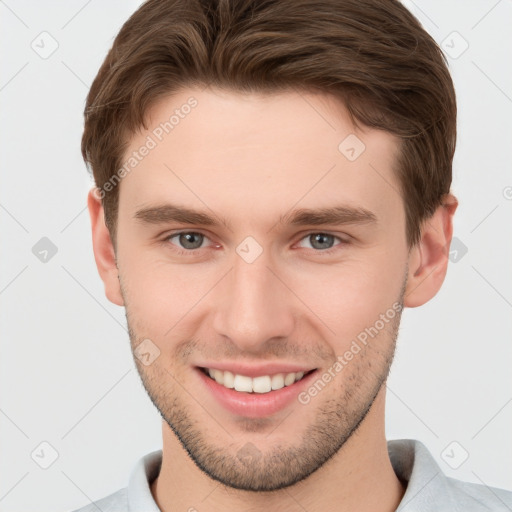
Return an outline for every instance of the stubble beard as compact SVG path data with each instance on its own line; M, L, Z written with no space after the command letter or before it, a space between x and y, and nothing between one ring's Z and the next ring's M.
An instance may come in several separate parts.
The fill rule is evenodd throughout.
M277 442L269 447L272 433L265 440L265 448L250 440L250 433L265 430L273 423L271 419L256 419L242 418L236 425L236 430L231 426L224 430L220 426L224 418L214 418L202 407L192 402L199 402L187 390L173 371L163 367L158 359L150 366L146 367L134 356L135 362L144 387L154 405L197 467L211 478L231 488L257 492L270 492L289 487L306 478L320 468L344 446L365 419L388 376L394 355L401 314L401 309L379 335L365 346L328 386L336 386L336 379L340 380L337 387L337 396L331 391L329 399L322 399L323 391L307 405L296 403L289 417L300 414L304 407L317 407L314 421L304 428L299 440L285 444ZM136 332L130 318L128 306L125 300L127 318L132 352L144 336ZM205 434L205 421L210 428L219 430L219 435L227 440L223 445L217 444ZM405 282L398 302L403 305ZM194 418L193 409L200 411L202 418ZM188 350L197 343L190 341ZM290 425L287 420L282 425Z

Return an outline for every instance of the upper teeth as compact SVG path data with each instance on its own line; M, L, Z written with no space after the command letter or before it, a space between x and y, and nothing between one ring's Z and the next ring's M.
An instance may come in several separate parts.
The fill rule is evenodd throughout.
M277 390L290 385L299 380L303 377L304 372L293 372L285 374L281 373L270 376L266 375L253 378L246 376L233 373L229 371L224 371L216 369L207 369L210 376L218 383L227 388L233 388L237 391L244 392L266 393L272 390Z

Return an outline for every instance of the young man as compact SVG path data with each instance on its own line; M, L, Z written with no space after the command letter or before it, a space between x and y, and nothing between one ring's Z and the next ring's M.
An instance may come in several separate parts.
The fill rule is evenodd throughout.
M393 357L402 309L426 304L439 290L445 277L457 199L450 193L452 161L456 137L456 104L452 81L439 47L400 3L393 0L149 0L123 26L93 84L87 100L82 150L97 182L88 199L96 263L109 301L125 307L134 359L147 393L162 416L163 450L148 454L134 469L128 487L80 510L189 511L273 510L288 511L443 511L511 510L512 493L446 478L424 446L415 440L386 442L384 427L385 384Z

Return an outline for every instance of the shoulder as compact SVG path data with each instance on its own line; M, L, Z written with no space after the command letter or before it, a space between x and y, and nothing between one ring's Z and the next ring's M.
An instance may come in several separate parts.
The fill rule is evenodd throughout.
M406 490L398 509L401 512L425 512L429 511L444 512L512 512L512 492L482 484L466 482L449 477L445 475L426 446L416 440L402 440L388 441L388 447L391 463L396 474L401 481L406 484Z
M128 512L127 488L123 488L103 498L71 512L97 512L100 510L103 512Z
M512 491L489 486L482 484L471 483L458 480L451 478L446 478L447 484L451 490L451 496L454 502L456 502L461 510L481 511L510 512L512 509Z
M143 456L135 465L131 473L127 487L121 489L99 500L90 503L82 508L71 511L73 512L126 512L133 511L156 512L160 511L152 495L150 486L159 473L162 460L162 450L157 450Z

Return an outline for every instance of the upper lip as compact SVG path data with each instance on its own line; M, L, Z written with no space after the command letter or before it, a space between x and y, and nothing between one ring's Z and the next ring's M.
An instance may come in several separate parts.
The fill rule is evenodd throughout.
M266 375L273 375L281 373L287 374L288 373L307 372L316 369L310 366L292 363L272 362L268 362L257 364L226 362L210 362L198 365L198 367L203 368L216 369L224 371L230 371L231 373L250 377L254 377Z

